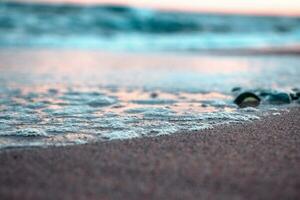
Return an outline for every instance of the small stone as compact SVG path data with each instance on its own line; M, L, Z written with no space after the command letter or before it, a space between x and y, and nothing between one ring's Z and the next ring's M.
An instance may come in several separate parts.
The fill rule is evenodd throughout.
M251 92L244 92L240 94L239 94L234 101L235 105L236 103L240 108L251 107L257 107L260 103L261 100L260 99L258 96Z
M157 98L158 97L158 93L154 92L153 91L150 95L151 98Z
M266 99L270 104L274 104L278 105L283 104L287 104L291 103L291 98L289 94L282 92L278 93L270 94Z
M234 89L233 87L231 91L234 92L239 92L243 89L240 87L234 87Z
M206 104L200 104L202 105L200 106L205 108L209 106Z
M50 88L49 90L48 88L48 93L53 94L53 95L58 94L58 90L56 89Z
M296 100L299 99L299 95L295 93L291 93L289 94L292 100Z
M112 106L112 108L116 108L116 109L120 108L124 108L125 106L121 104L117 104L117 105Z
M296 88L293 88L291 93L290 94L291 99L294 100L300 99L300 89Z

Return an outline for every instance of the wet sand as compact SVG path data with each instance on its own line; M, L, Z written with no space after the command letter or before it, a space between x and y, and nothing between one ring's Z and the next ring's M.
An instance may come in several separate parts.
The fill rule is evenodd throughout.
M265 119L249 123L223 126L210 130L206 130L195 133L181 133L170 136L107 142L77 146L62 147L41 149L25 149L5 150L0 152L0 199L140 199L278 199L300 199L300 108L293 108L291 112L280 115L266 117Z

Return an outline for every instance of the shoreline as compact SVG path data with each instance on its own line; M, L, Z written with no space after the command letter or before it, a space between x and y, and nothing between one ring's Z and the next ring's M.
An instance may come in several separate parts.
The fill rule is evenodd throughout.
M213 129L199 131L195 133L179 133L175 135L117 141L102 142L84 145L48 148L14 149L0 151L0 199L118 199L122 198L131 199L266 199L296 199L300 197L299 189L300 183L300 124L299 107L295 107L288 112L280 115L268 116L260 120L248 123L221 126Z
M150 56L158 56L162 54L175 57L184 57L188 56L192 57L199 56L204 56L237 57L249 57L256 56L254 57L273 56L294 56L298 57L300 54L300 45L297 45L293 47L276 47L254 48L231 48L209 49L199 49L179 50L175 50L171 51L163 50L159 51L159 50L154 51L149 50L141 51L128 51L120 49L118 50L106 50L99 48L90 48L68 47L63 47L57 48L57 47L29 46L18 46L20 47L8 46L0 47L0 55L6 55L12 53L23 53L30 55L30 53L56 52L58 51L63 53L70 52L83 52L96 53L100 55L109 56L113 54L117 56L132 56L136 55L143 56L145 55Z

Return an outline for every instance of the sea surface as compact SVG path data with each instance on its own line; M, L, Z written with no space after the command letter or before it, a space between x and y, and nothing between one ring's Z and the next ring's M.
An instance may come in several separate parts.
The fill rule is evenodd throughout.
M212 49L243 48L279 48L295 46L299 47L300 35L300 18L294 17L278 17L204 14L171 12L167 12L117 6L96 6L83 6L67 4L39 4L5 3L5 1L0 4L0 47L21 46L63 48L92 48L109 50L144 51L192 51Z
M281 92L290 93L293 88L300 88L300 57L296 55L267 54L219 55L204 54L197 51L231 50L264 49L295 47L300 43L300 18L217 15L207 14L175 13L114 6L92 6L0 3L0 148L60 146L118 139L126 139L142 137L151 137L209 129L219 125L250 122L262 118L266 115L276 115L287 111L299 103L279 105L272 104L264 99L259 107L242 109L233 103L234 98L242 91L273 94Z

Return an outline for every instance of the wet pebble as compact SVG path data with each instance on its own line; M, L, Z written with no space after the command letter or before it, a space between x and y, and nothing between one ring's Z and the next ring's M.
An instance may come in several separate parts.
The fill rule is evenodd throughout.
M296 100L300 99L300 89L296 88L293 88L291 94L290 92L290 96L292 100Z
M56 89L50 88L49 90L48 88L48 93L52 95L54 95L58 94L58 90Z
M290 93L290 96L292 100L298 100L299 99L299 95L298 95L294 93Z
M260 99L257 95L251 92L244 92L240 94L235 98L234 103L238 105L240 108L251 107L257 107L260 103L261 100Z
M234 89L233 87L231 91L235 93L235 92L239 92L243 89L240 87L234 87Z
M289 94L282 92L278 93L275 93L268 95L266 99L268 103L277 105L286 104L290 104L291 102L291 98Z
M204 108L209 106L206 104L201 104L201 107L205 107Z
M158 93L154 92L153 91L150 95L151 98L157 98L158 97Z
M119 108L124 108L125 106L126 105L118 104L117 105L113 105L112 108L118 109Z

